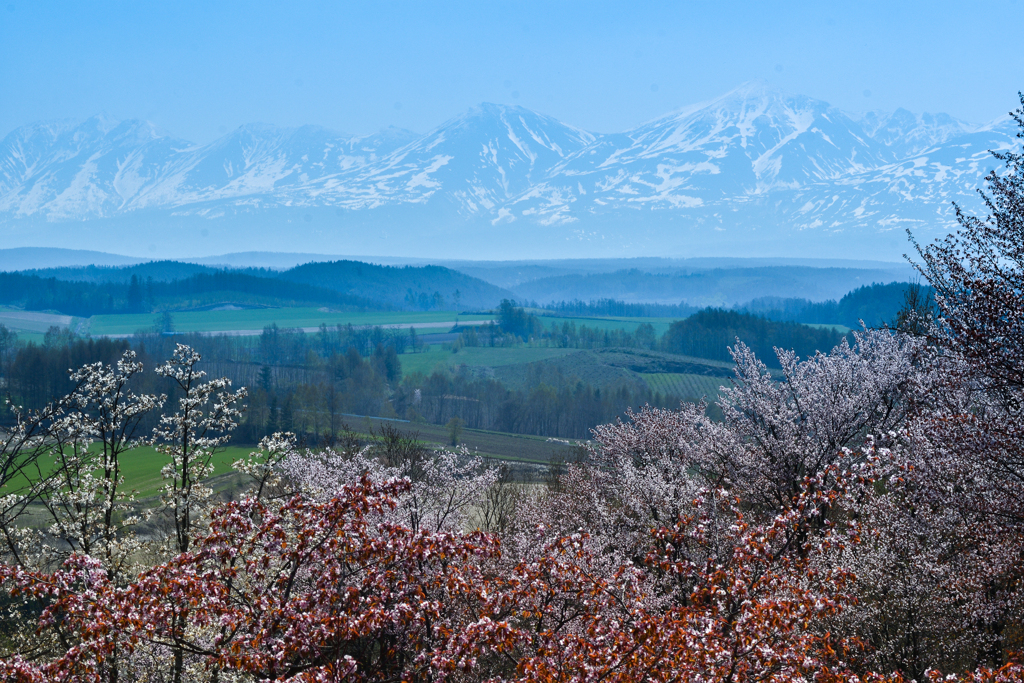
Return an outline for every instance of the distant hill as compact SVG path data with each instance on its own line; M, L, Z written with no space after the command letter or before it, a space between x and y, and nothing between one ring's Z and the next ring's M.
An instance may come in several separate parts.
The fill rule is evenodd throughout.
M904 261L859 260L834 258L755 257L751 258L721 257L671 258L659 257L636 257L632 258L592 258L495 261L461 261L433 260L429 262L464 272L501 287L513 289L539 279L568 275L579 275L638 270L642 272L661 275L682 274L741 268L791 267L829 268L893 272L903 279L912 276L914 270ZM373 258L373 262L388 263Z
M878 327L892 322L904 304L909 282L896 282L887 284L877 284L861 287L848 293L837 301L813 302L803 298L760 297L752 300L737 309L773 320L817 324L839 324L854 328L860 327L861 321L869 327ZM924 286L921 293L929 299L935 294L930 287Z
M93 265L98 266L121 266L139 263L146 260L127 256L96 251L41 247L20 247L18 248L0 249L0 272L22 271L31 269Z
M350 294L376 299L398 308L454 308L455 292L459 292L459 309L466 310L495 307L503 298L514 298L512 292L457 271L439 266L382 266L353 261L336 261L325 263L309 263L278 274L281 279L323 287ZM440 296L444 304L438 306L433 304L435 295Z
M813 301L822 301L839 298L857 287L877 282L884 283L908 279L909 270L897 263L892 269L868 268L816 268L805 266L787 266L724 268L696 271L681 270L665 273L652 273L637 269L605 273L570 274L538 279L517 286L513 289L519 301L535 301L542 305L562 301L612 299L628 302L685 303L692 306L731 306L744 303L759 297L771 296L783 298L799 297Z
M134 286L121 280L100 282L69 281L16 273L0 273L0 305L12 306L31 311L55 311L63 314L84 317L100 314L143 313L158 310L195 310L223 304L264 307L325 306L340 310L387 310L390 306L380 301L308 285L230 271L217 271L210 273L199 273L187 278L163 282L136 281Z
M451 310L457 305L462 310L494 308L501 299L513 297L510 292L467 275L440 266L383 266L353 261L306 264L283 272L264 269L223 270L195 264L172 261L156 261L121 267L91 266L50 268L14 273L0 273L0 305L18 306L31 310L52 310L83 317L104 313L135 313L161 309L191 309L226 303L256 306L325 306L355 310Z
M218 271L218 269L206 266L174 261L152 261L135 265L117 267L92 265L60 267L22 270L22 274L73 282L108 283L129 283L133 275L144 281L149 278L157 282L166 282L188 278L198 274L211 274Z

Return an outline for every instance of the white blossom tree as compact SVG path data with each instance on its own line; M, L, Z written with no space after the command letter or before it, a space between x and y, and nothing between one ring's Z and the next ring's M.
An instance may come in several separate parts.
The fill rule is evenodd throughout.
M157 374L171 379L182 395L177 400L177 412L161 416L159 426L154 429L153 438L157 451L169 457L170 461L162 468L162 475L166 482L163 494L163 505L172 518L174 534L172 541L173 550L180 553L188 552L194 525L208 506L212 491L203 481L213 473L212 459L217 450L226 444L241 415L240 403L248 393L244 387L232 392L230 379L222 378L204 381L206 373L196 367L202 358L194 349L178 343L171 359L156 369Z

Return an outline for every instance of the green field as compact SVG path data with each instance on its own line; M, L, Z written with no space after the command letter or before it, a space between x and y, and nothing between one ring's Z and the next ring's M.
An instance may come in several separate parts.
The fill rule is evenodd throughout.
M339 324L351 324L355 326L392 325L450 322L454 325L455 312L336 312L310 307L207 311L194 311L172 312L175 330L181 332L224 332L240 330L259 330L273 323L282 328L317 327L322 323L332 326ZM131 334L140 329L151 329L160 316L152 314L141 314L97 315L89 318L89 333L93 335L118 334ZM492 319L487 315L459 315L459 322L484 321ZM442 327L438 330L448 331Z
M475 454L494 459L544 464L567 447L563 440L555 440L542 437L465 429L459 443ZM124 480L123 491L134 491L137 499L152 499L159 495L165 483L159 472L169 459L151 447L140 447L124 455L121 464ZM446 446L448 439L448 430L444 426L381 420L376 418L362 418L350 417L347 425L364 439L369 438L370 432L379 430L382 424L392 425L407 436L415 436L427 447ZM232 463L247 456L256 449L252 446L230 446L215 454L213 477L218 478L233 473ZM17 478L8 486L7 491L17 491L26 484L25 478Z
M657 335L663 335L677 318L640 318L618 317L561 317L546 315L537 315L545 330L549 330L553 322L560 327L564 322L574 323L576 327L585 326L592 329L596 328L605 331L623 329L632 333L640 324L647 323L652 325Z
M168 457L159 453L152 447L140 447L125 454L120 464L125 481L123 490L128 491L135 490L137 498L147 498L159 494L164 483L160 473L162 467L169 461ZM233 462L249 455L256 448L252 447L230 446L214 455L213 461L214 469L213 476L229 473ZM10 490L17 490L26 484L24 477L13 480Z
M406 352L400 358L403 374L419 372L430 375L439 365L454 369L461 365L472 367L499 367L527 363L559 357L575 352L575 349L566 349L543 347L464 347L456 353L444 349L442 345L430 345L428 350L415 353Z
M675 373L642 373L641 376L652 390L666 395L670 395L691 400L698 400L703 397L707 397L712 402L716 400L721 386L731 386L731 381L725 378L691 374Z
M45 339L45 334L41 332L26 331L24 330L11 328L17 335L18 341L25 344L32 343L38 345L42 345ZM1 320L0 324L5 324Z
M52 326L64 327L70 325L73 329L79 327L83 319L49 312L25 311L5 306L0 306L0 324L17 333L21 341L28 341L41 342L46 331Z

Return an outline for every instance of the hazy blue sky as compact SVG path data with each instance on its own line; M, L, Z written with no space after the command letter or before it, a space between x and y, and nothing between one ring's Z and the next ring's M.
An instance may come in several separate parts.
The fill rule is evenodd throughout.
M915 111L942 111L979 123L1007 113L1024 84L1024 54L1020 42L1024 0L973 2L650 2L372 2L200 2L0 0L0 136L29 121L83 117L102 112L118 118L146 118L182 137L203 143L244 122L261 121L283 125L312 123L359 135L392 124L422 133L480 101L520 104L596 132L618 132L684 105L712 98L743 82L761 77L784 89L820 98L851 112L903 106Z

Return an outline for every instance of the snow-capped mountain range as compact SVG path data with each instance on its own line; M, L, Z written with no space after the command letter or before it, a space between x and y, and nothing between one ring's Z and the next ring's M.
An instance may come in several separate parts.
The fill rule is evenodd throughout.
M172 257L244 249L473 258L733 255L840 256L893 259L907 250L905 227L926 241L953 225L952 200L973 207L985 173L999 165L988 152L1020 145L1010 117L981 127L941 114L914 115L906 110L851 116L824 102L755 83L743 86L711 102L684 108L621 134L593 134L521 107L483 104L423 135L393 128L368 136L343 135L314 126L287 129L261 124L245 125L207 145L194 145L146 123L96 117L80 123L40 123L16 129L0 142L0 234L7 246L64 246Z

